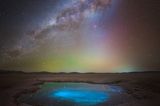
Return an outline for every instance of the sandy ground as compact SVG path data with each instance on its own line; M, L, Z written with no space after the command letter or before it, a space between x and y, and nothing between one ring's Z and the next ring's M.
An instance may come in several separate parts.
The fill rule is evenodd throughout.
M38 85L43 83L46 82L54 81L75 82L81 82L98 83L113 84L118 85L122 87L126 90L127 94L134 98L130 100L127 100L123 103L116 105L117 106L160 106L160 72L148 72L146 73L133 73L113 74L78 74L74 73L70 74L50 74L44 73L39 74L34 73L30 74L20 73L6 73L0 74L0 106L28 106L30 105L19 103L17 102L17 98L22 95L20 94L36 92L38 89Z

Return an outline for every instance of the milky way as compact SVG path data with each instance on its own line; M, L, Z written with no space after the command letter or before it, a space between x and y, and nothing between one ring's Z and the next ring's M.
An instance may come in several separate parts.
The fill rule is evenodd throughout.
M87 25L89 28L90 26L94 28L93 30L94 30L98 27L99 27L95 21L99 21L98 18L102 17L97 15L102 15L101 11L105 11L108 6L110 5L111 1L109 0L82 0L78 1L73 1L68 3L63 7L65 8L60 9L60 11L49 21L48 25L43 26L43 28L37 31L35 30L31 36L33 36L32 40L43 40L47 38L47 37L52 38L53 36L56 40L56 36L57 38L56 42L58 42L61 44L54 44L57 45L63 45L64 41L60 42L58 41L59 39L62 40L66 37L69 39L72 39L67 43L72 43L73 39L74 39L73 37L81 36L84 34L78 34L84 32L84 30L89 30L85 28L83 28ZM70 38L67 37L68 35L72 37ZM89 24L89 21L93 21L91 22ZM77 40L76 42L78 42ZM66 45L65 43L64 45ZM71 36L72 35L74 36ZM59 38L60 37L62 38Z
M24 11L19 11L22 18L16 16L17 10L13 11L12 15L15 14L11 20L14 20L11 25L11 21L8 26L13 26L12 30L15 30L13 35L5 40L9 43L4 43L5 39L5 36L2 38L0 47L1 51L0 52L1 62L0 66L3 69L8 69L38 71L46 71L57 72L61 71L70 72L74 71L79 72L86 72L90 71L95 72L115 72L128 71L126 72L134 71L132 65L135 65L136 62L144 51L141 51L143 47L138 47L138 51L137 49L138 43L135 47L128 43L134 42L134 46L138 38L139 37L135 37L133 41L132 40L131 34L138 33L138 31L132 32L132 26L128 27L127 25L133 21L127 21L133 17L128 15L125 21L125 15L121 12L117 12L124 10L128 12L128 14L132 14L132 12L129 13L127 9L119 8L119 7L122 2L121 0L48 0L47 2L41 1L34 1L30 11L28 6L32 2L26 2L26 6L27 7L23 6ZM145 49L147 57L154 55ZM24 20L18 22L17 21L19 18ZM2 16L8 12L3 12ZM139 4L133 4L134 7ZM11 44L10 41L14 41ZM137 50L136 54L134 50ZM134 54L131 59L131 57L134 52ZM20 25L23 23L25 25ZM131 24L134 26L134 23ZM16 37L13 36L16 34ZM128 4L131 2L127 2ZM139 30L137 26L137 30Z

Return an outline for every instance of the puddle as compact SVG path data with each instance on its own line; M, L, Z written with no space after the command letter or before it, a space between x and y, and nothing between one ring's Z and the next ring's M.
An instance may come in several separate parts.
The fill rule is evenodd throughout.
M20 97L19 100L22 103L24 103L36 106L38 105L39 106L104 106L114 100L114 99L121 98L121 95L123 95L124 91L121 87L117 86L110 85L104 84L98 84L80 83L62 82L48 82L50 83L45 83L39 87L42 89L39 89L36 93L30 94L25 94Z

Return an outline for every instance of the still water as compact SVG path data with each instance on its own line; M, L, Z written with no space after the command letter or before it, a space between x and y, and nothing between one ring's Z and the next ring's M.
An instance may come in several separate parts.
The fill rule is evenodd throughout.
M26 94L22 95L19 99L19 101L27 104L39 106L102 106L106 104L114 98L116 97L116 98L120 97L121 93L122 95L124 91L121 87L117 86L102 84L80 83L62 82L47 82L49 83L45 83L39 87L41 88L36 92L32 94Z

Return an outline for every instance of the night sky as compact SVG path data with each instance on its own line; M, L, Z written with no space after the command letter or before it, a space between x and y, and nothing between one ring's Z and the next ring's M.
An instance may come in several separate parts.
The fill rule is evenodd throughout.
M0 0L0 69L5 70L19 70L28 72L33 71L37 72L41 71L58 72L130 72L147 70L152 71L154 69L160 69L160 0Z

